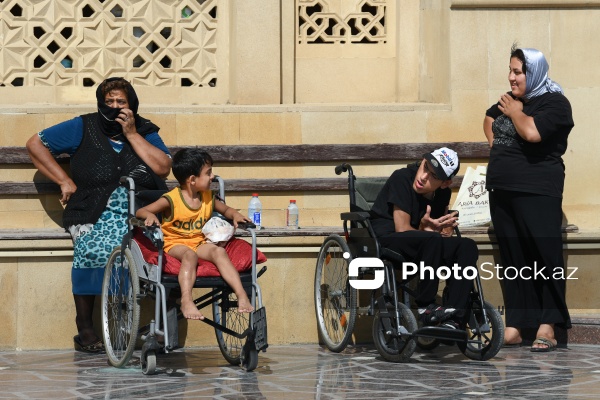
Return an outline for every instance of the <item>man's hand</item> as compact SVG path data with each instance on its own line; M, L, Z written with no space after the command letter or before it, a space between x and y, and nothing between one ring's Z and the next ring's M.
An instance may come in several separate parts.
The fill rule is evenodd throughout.
M427 209L425 214L421 220L420 226L420 230L440 232L445 236L449 236L447 233L452 231L455 226L459 226L457 220L458 220L457 213L448 214L436 219L432 219L430 215L431 211L431 206L427 206Z

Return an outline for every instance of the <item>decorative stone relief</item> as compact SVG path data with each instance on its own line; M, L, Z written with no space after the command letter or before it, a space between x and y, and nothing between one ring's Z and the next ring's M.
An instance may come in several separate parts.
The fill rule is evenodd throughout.
M369 43L373 44L386 43L387 39L385 20L388 0L297 0L298 18L298 44L329 43L349 44L354 43Z
M0 86L94 86L108 76L123 76L137 85L214 87L217 83L216 41L217 29L217 0L0 0Z

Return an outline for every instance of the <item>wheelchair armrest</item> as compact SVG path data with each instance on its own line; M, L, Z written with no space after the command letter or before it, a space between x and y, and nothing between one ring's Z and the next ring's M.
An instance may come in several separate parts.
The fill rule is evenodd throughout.
M158 248L162 248L164 237L160 225L145 226L145 220L136 218L137 217L132 217L128 220L131 226L140 228L144 236L151 240L154 245Z
M256 229L256 225L254 223L248 222L241 222L239 223L238 224L238 228L244 230L252 229Z
M404 263L406 261L404 257L400 254L389 249L385 248L381 248L381 257L388 260L392 261L393 263L400 264Z
M369 219L371 215L367 212L345 212L340 214L341 219L345 221L365 221Z
M136 217L131 217L129 221L129 222L132 226L137 227L153 229L159 229L160 227L155 225L151 226L145 226L145 221L144 219L140 219Z
M256 229L256 225L254 223L250 222L238 222L237 229L245 230L252 229ZM213 215L213 217L221 218L225 221L232 225L233 225L233 220L226 218L220 214L216 215Z

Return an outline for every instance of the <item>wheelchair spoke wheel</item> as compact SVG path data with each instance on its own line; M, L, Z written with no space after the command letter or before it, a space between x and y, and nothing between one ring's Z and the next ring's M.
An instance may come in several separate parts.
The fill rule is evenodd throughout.
M134 350L138 333L140 308L138 299L139 291L139 281L136 266L130 250L126 248L123 253L120 246L114 249L105 268L102 291L102 314L103 336L106 351L110 364L116 367L122 367L127 364Z
M344 253L350 254L350 250L346 242L339 235L330 235L321 247L316 266L314 288L316 314L318 331L322 342L330 351L339 352L345 349L351 338L356 319L357 309L357 290L349 286L348 269L351 257L347 259L343 258Z
M381 310L377 309L373 324L373 337L374 343L379 353L385 360L393 362L405 362L409 360L416 348L416 342L413 338L403 337L397 334L397 319L395 315L395 310L392 306L391 301L386 304L386 315L382 314ZM410 333L414 332L417 328L417 322L411 310L404 304L399 301L397 305L400 318L399 325L403 327Z
M225 297L220 301L216 301L212 303L213 314L213 318L215 322L237 333L242 333L250 328L250 313L238 313L238 305L236 296L232 293L225 292ZM216 337L220 351L229 364L239 366L241 363L241 356L245 338L238 338L215 328Z
M487 319L484 318L479 299L475 299L471 307L471 314L466 328L468 336L468 342L457 342L459 349L470 359L483 361L488 360L496 355L499 351L504 341L504 325L498 310L486 301L484 305ZM486 324L489 326L489 332L482 332L481 328Z

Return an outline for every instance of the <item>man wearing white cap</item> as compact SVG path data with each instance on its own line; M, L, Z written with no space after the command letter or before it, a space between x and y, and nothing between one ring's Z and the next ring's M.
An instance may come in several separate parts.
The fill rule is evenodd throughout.
M432 267L436 272L440 266L453 267L455 263L462 268L477 265L478 250L474 240L467 238L451 237L453 228L458 225L457 212L447 213L451 194L450 185L454 176L459 172L460 164L457 153L449 148L443 147L423 155L422 161L397 170L390 176L380 192L372 208L372 225L380 241L383 246L403 255L407 261ZM422 322L426 325L439 325L456 330L462 327L470 292L473 286L473 280L447 278L448 294L443 306L435 303L439 282L436 274L431 277L427 273L419 283L419 295L415 299Z

